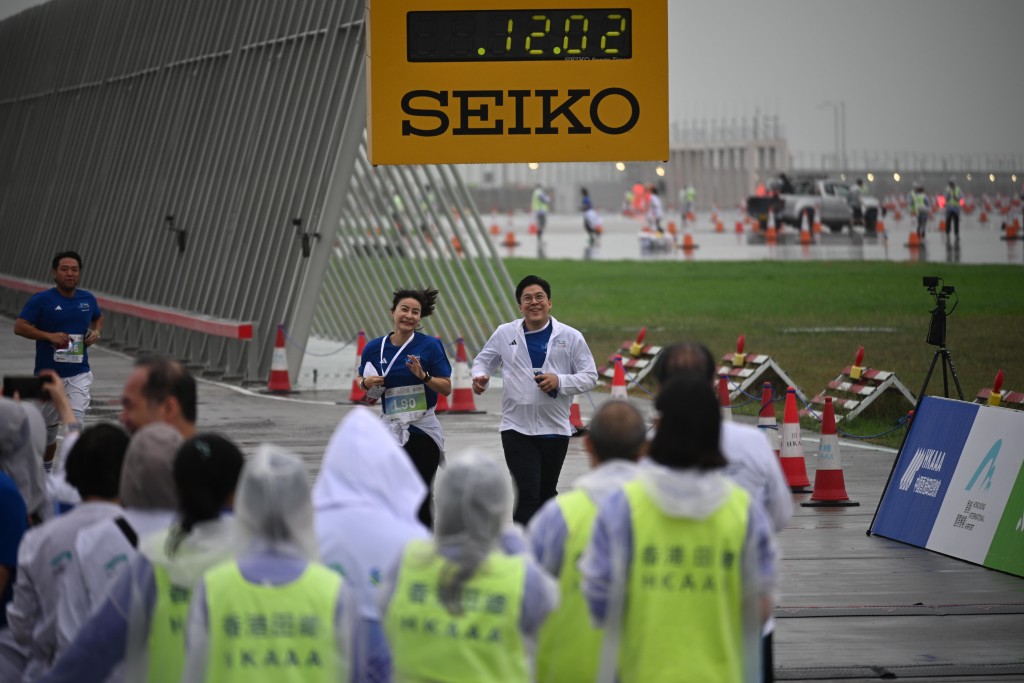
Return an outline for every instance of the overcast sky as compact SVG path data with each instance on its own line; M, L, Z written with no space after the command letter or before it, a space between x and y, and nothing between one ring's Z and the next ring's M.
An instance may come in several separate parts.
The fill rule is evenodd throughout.
M946 154L1024 154L1024 0L669 0L671 120L751 117L756 110L780 117L793 152L831 152L834 148L834 110L818 108L822 100L845 102L848 151L888 151ZM35 0L0 0L0 19L39 2Z

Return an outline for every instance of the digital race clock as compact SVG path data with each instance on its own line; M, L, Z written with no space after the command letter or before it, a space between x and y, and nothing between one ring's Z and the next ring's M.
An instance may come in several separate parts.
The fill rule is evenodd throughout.
M409 62L459 62L630 59L632 55L632 10L623 8L601 9L567 9L424 11L410 11L407 15L407 58Z
M366 0L367 156L372 164L421 164L665 160L669 158L668 85L668 0Z

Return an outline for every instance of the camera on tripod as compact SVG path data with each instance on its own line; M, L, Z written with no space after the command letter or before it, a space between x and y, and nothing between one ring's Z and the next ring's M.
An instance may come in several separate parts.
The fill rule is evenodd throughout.
M953 306L947 311L947 302L950 297L955 295L955 287L950 285L942 285L942 278L925 276L922 283L935 300L935 307L931 312L931 318L926 343L933 346L946 347L946 318L954 312L958 299L954 301Z

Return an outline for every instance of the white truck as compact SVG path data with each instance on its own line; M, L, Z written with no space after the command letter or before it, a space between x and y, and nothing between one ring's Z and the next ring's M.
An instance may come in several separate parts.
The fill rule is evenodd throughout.
M852 234L854 224L863 225L866 234L874 234L881 207L878 199L866 194L861 194L862 220L858 222L854 220L853 211L848 199L850 189L847 183L830 179L796 178L789 181L788 185L776 183L766 195L749 197L747 201L747 213L760 222L762 227L767 226L769 211L773 212L777 226L790 225L799 229L805 216L809 226L813 224L816 210L822 225L837 233L849 225Z

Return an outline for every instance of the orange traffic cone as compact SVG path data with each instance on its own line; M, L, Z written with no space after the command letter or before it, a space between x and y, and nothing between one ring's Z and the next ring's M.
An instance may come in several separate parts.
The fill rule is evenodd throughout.
M814 213L814 217L812 225L812 230L813 234L820 234L822 231L822 225L821 225L819 212L815 209Z
M500 235L500 228L497 223L493 223L491 226L490 231L491 235L496 236Z
M788 387L787 391L784 418L781 433L780 463L791 491L796 492L804 492L810 484L807 476L794 387Z
M1001 388L1004 381L1004 371L1001 367L995 376L992 389L987 400L987 405L1000 407L1002 395Z
M807 245L811 244L812 238L807 214L805 211L802 215L800 230L800 243Z
M365 395L365 391L360 387L357 379L361 374L361 358L367 342L366 336L364 331L360 330L358 334L352 385L350 395L348 400L353 403L357 403L361 401Z
M519 244L513 231L510 230L506 232L505 237L502 245L509 248L513 248L519 246Z
M646 332L646 327L642 327L637 336L636 340L630 347L629 354L635 358L640 356L644 347L643 343Z
M692 235L689 231L686 231L683 236L682 245L682 249L685 251L691 251L697 248Z
M720 375L718 385L718 394L721 412L722 420L729 421L733 419L732 414L727 375Z
M876 222L876 233L885 233L885 226L883 220L879 219Z
M452 384L453 388L452 395L452 400L448 413L479 413L475 406L471 375L463 339L460 336L457 340L456 362L453 372Z
M742 220L737 220L735 224L735 230L736 234L743 234L744 231L743 222Z
M768 221L765 233L766 241L772 243L776 241L777 235L775 216L773 211L769 211Z
M578 399L578 395L574 395L573 398L570 411L570 424L573 429L573 436L580 436L586 432L587 428L582 421Z
M915 229L909 234L908 241L904 246L910 249L919 249L922 245L921 240Z
M851 501L846 491L835 421L832 397L826 397L825 407L822 419L822 427L813 492L809 501L800 504L806 507L824 507L859 506L858 502Z
M610 398L614 400L628 400L628 396L625 378L625 374L621 356L616 356L615 359L614 373L611 388Z
M283 325L278 325L277 329L275 345L273 352L271 369L266 391L272 393L292 393L286 354L284 331Z
M435 407L435 413L439 414L444 413L449 411L449 403L447 398L444 394L438 393L437 400ZM441 342L441 338L438 335L437 339ZM442 349L443 347L443 341L442 343Z
M745 334L740 334L737 339L736 350L735 354L733 354L732 364L736 367L742 367L745 363L745 356L744 352L745 342ZM772 416L774 417L774 412L772 412Z
M718 233L723 233L724 231L724 223L720 220L718 220L715 224L715 232Z
M762 396L761 405L758 418L758 427L763 430L772 446L773 450L777 456L779 455L776 414L774 404L774 394L772 386L769 382L764 382L762 390Z
M946 232L946 222L944 219L940 219L939 224L939 231L943 233Z
M536 224L537 223L531 223L528 229L528 233L535 236L538 235L538 228Z
M863 373L864 369L862 365L864 354L864 347L860 346L856 352L854 362L850 369L849 375L851 379L860 379Z
M677 229L676 225L674 221L669 221L668 223L667 230L668 234L674 237L677 235Z

